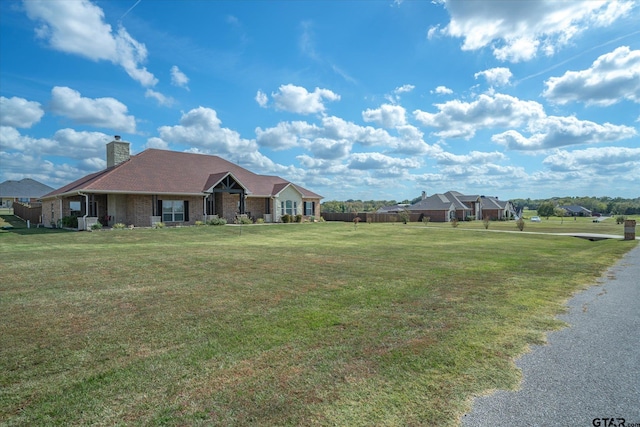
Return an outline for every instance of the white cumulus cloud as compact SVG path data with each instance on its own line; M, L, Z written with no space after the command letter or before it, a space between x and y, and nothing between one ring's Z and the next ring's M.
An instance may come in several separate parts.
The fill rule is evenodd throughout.
M396 158L380 153L373 152L369 153L355 153L350 156L350 160L348 166L351 169L367 170L376 169L381 169L400 168L404 169L409 168L419 168L421 165L419 161L411 158Z
M563 150L558 150L544 159L544 163L557 170L577 170L589 166L594 166L606 168L617 165L631 163L640 164L640 148L614 147L607 147L605 148L590 148L583 150L576 150L571 152Z
M0 125L5 126L9 126L19 128L30 128L33 124L38 123L44 114L43 110L40 103L33 101L29 101L23 98L16 97L8 98L2 96L0 99Z
M439 153L433 156L437 160L438 164L445 165L477 165L501 161L507 158L502 152L484 152L472 151L466 155L457 155L452 153L444 152Z
M604 106L612 105L625 99L640 104L640 50L632 50L626 46L622 46L609 53L601 56L595 60L589 69L578 71L567 71L562 77L552 77L545 82L546 88L543 94L546 98L559 104L565 104L572 101Z
M611 25L620 18L628 14L635 5L633 1L607 1L603 0L581 1L544 1L538 0L528 1L524 4L518 1L509 2L495 1L468 1L442 0L450 16L450 22L444 28L434 27L429 30L429 37L433 38L437 33L463 39L462 50L475 50L490 47L497 59L514 62L527 61L533 58L541 51L547 55L552 55L558 49L566 45L590 26L606 27Z
M258 90L255 97L256 102L258 103L260 107L265 108L267 107L268 101L268 97L265 93L260 90Z
M508 84L512 76L513 76L509 68L501 67L497 67L475 73L474 76L477 80L480 77L484 77L490 85L494 86L503 86Z
M123 26L114 32L111 26L105 22L104 10L87 0L77 1L25 1L24 6L29 18L39 23L36 32L38 37L48 42L52 48L66 53L78 55L94 61L106 60L121 66L130 77L147 87L156 85L157 79L143 65L146 61L148 53L145 45L132 38Z
M541 150L574 145L588 144L618 141L636 136L636 130L632 127L607 123L601 125L590 121L580 120L572 116L566 117L549 116L532 122L528 128L532 136L526 137L516 130L511 130L492 136L491 140L512 150Z
M241 138L239 133L230 129L221 127L221 122L215 110L204 107L198 107L182 115L179 125L171 126L163 126L159 128L159 133L162 140L172 144L184 144L192 147L198 152L208 152L221 155L230 155L235 158L240 155L247 155L258 150L255 141Z
M163 94L157 91L155 91L151 89L147 89L145 93L145 97L147 98L151 98L156 99L159 104L165 106L170 106L174 104L175 100L171 97L166 96Z
M398 105L385 104L376 109L368 109L362 113L363 120L366 122L373 122L381 126L388 128L404 125L406 124L406 110L402 107Z
M189 83L189 79L178 67L174 65L170 70L171 77L171 81L172 85L179 87L186 88L184 89L189 90L188 83Z
M20 134L15 128L3 126L0 129L0 149L28 153L36 153L40 156L52 155L81 160L92 158L97 158L104 159L104 147L106 142L110 137L104 133L98 132L77 131L72 129L67 128L56 131L52 138L33 138L29 136Z
M488 95L483 93L475 100L471 102L464 102L457 100L449 101L443 104L435 104L439 111L435 113L431 113L418 110L414 111L414 117L425 126L437 128L436 135L445 138L472 138L478 129L501 127L506 128L519 126L533 120L546 117L542 105L534 101L524 101L512 96L503 94Z
M452 94L453 92L453 90L445 86L437 86L435 89L430 92L433 93L441 95L445 95Z
M340 100L340 96L327 89L315 88L314 92L308 92L304 87L296 86L291 84L281 85L278 91L272 94L276 109L289 112L301 114L308 114L321 113L325 111L325 101L335 101Z
M57 86L52 89L51 109L54 114L65 116L80 124L89 125L130 133L134 133L136 128L135 118L131 115L127 115L128 110L127 106L115 99L110 97L93 99L84 97L77 91L67 87L59 87Z

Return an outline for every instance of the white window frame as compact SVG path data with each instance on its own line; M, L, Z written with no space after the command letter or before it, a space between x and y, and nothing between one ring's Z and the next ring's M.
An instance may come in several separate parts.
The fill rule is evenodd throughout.
M315 213L313 209L314 205L314 202L310 201L305 201L304 203L303 201L304 207L304 214L307 216L311 216L315 215Z
M162 222L185 222L185 213L184 200L162 200Z
M287 214L291 216L295 216L297 213L297 201L288 200L285 200L281 201L281 214L283 215Z
M69 204L69 208L70 216L81 216L82 212L82 202L80 201L70 201Z

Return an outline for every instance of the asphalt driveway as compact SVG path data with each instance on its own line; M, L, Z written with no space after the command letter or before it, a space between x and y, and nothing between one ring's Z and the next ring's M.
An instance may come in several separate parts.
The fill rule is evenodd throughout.
M633 426L640 427L640 244L626 254L617 264L606 272L596 285L576 295L568 301L569 312L558 317L569 324L568 328L548 334L547 345L535 347L515 362L524 375L521 389L515 392L501 391L475 399L471 412L462 417L461 425L466 427L485 426Z

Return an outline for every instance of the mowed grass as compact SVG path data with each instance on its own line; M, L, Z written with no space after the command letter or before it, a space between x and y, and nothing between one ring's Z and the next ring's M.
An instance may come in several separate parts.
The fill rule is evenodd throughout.
M593 284L603 271L637 243L615 240L592 242L576 238L518 233L493 233L398 224L319 223L258 226L195 227L171 229L144 229L36 235L0 234L2 273L0 281L0 425L456 425L460 416L470 408L470 397L497 388L516 388L521 376L512 361L530 345L544 343L544 332L563 326L555 317L573 292Z
M616 224L616 216L604 218L599 222L594 222L595 217L541 217L541 222L531 222L530 217L537 214L533 212L525 216L523 232L558 233L583 233L606 234L624 236L624 224ZM510 221L490 221L488 230L495 231L518 231L515 221ZM485 230L485 225L481 220L475 221L458 221L458 228L465 229ZM429 222L427 225L431 227L450 228L452 227L451 223L443 223ZM634 219L640 224L640 216L624 216L628 219Z

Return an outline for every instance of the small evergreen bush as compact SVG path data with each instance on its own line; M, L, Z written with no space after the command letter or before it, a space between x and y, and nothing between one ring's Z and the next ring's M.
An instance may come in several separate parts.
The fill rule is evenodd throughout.
M398 211L398 216L399 220L405 224L407 224L408 223L410 219L410 215L408 211L407 210L403 210L399 212Z
M244 216L240 216L242 217L236 218L235 223L238 224L253 224L253 222L251 218Z
M281 220L284 223L290 223L291 221L291 216L288 214L284 214L286 215L282 215Z
M99 230L103 228L103 225L99 222L95 222L91 227L92 230Z
M206 224L216 226L220 225L225 225L227 224L227 220L224 218L216 218L218 217L208 220Z
M78 218L73 216L66 216L61 219L62 225L62 227L71 228L78 228Z

